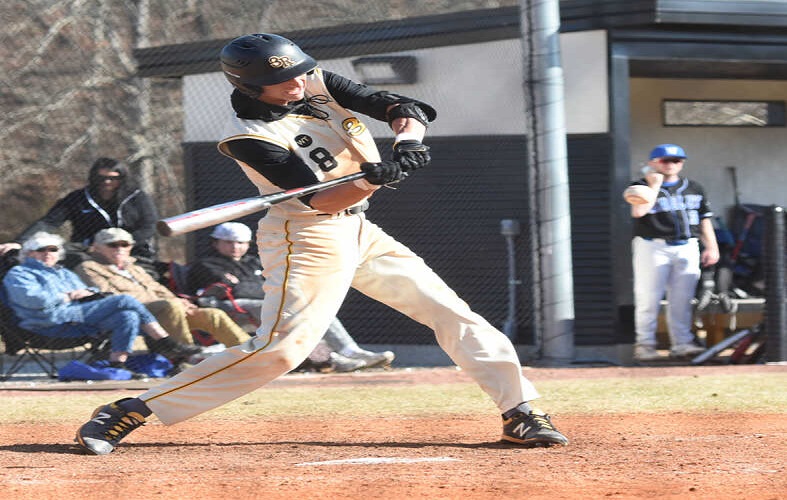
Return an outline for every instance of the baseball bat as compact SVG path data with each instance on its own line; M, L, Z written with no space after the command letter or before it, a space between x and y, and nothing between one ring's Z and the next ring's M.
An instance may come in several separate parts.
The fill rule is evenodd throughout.
M737 173L737 168L734 166L728 166L727 168L730 174L731 178L732 185L734 193L734 201L736 206L740 206L740 193L738 184Z
M210 206L167 218L158 221L156 226L159 233L164 236L176 236L235 219L264 210L274 205L293 198L297 198L335 186L363 178L365 173L359 172L330 180L266 195L241 199Z
M701 353L691 360L692 365L698 365L703 363L724 350L735 344L749 335L753 335L752 329L745 329L725 339L709 348L705 352Z

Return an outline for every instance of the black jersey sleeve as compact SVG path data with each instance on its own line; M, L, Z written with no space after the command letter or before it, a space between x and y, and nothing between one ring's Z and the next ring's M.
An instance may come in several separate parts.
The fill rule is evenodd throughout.
M346 108L366 115L378 120L387 122L387 110L389 106L399 103L416 103L424 112L427 116L429 121L434 121L437 112L428 104L407 97L376 89L356 82L337 74L324 70L323 75L325 84L331 94L335 98L337 103Z
M155 234L156 222L159 218L157 207L150 196L141 190L136 194L134 204L138 212L139 218L133 226L124 228L129 231L136 242L135 247L136 251L141 251L145 254L151 251L150 247L151 241Z
M58 200L48 211L44 216L34 222L19 234L14 241L19 242L24 242L37 232L41 231L48 232L54 232L69 220L73 219L73 212L72 208L79 205L73 199L81 195L82 189L73 191L66 196Z
M262 175L272 183L285 190L313 184L319 181L312 170L297 156L286 149L271 143L255 139L240 139L227 142L226 146L232 156L246 164ZM308 206L311 194L298 198Z

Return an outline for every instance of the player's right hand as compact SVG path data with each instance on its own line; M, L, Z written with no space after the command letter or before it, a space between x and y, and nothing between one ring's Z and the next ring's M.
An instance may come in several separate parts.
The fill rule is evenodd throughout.
M400 141L394 144L393 151L393 160L399 162L406 173L426 166L431 162L430 148L417 140L409 139Z
M380 162L370 162L362 163L360 167L361 171L365 173L365 180L374 185L383 185L400 181L407 176L399 163L395 161L382 161Z
M645 174L645 179L649 186L655 189L659 189L663 183L664 175L657 171L653 170Z

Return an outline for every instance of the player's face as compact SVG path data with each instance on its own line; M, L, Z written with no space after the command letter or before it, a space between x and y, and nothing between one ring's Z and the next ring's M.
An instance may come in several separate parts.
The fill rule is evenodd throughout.
M662 174L667 178L678 176L684 165L684 159L675 157L661 157L651 161L650 164L654 169Z
M215 247L218 253L224 256L232 258L234 260L238 260L245 255L249 248L249 242L239 242L227 240L216 240Z
M298 101L304 98L307 74L304 74L294 78L278 84L263 87L263 92L258 99L269 104L283 106L289 104L287 103Z

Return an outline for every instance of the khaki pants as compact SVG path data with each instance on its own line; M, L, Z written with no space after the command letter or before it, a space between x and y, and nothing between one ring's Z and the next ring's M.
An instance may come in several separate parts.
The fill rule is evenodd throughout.
M144 304L156 318L162 326L174 339L187 344L193 344L193 339L191 331L195 329L207 332L217 341L229 347L237 345L249 339L251 337L223 311L216 308L196 308L187 313L181 298L166 300L160 300Z

